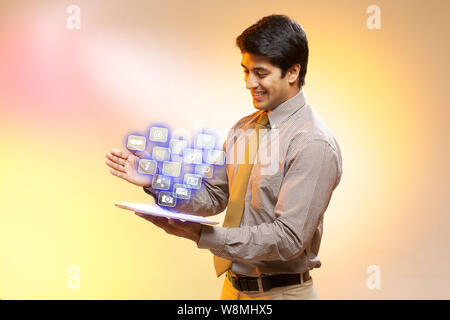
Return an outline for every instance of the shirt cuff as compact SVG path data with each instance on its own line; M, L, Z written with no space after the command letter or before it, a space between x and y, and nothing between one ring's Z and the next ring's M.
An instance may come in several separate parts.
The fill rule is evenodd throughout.
M202 225L200 237L197 247L201 249L215 249L221 251L225 248L225 242L226 238L227 228L217 226L217 227L212 226L208 225Z

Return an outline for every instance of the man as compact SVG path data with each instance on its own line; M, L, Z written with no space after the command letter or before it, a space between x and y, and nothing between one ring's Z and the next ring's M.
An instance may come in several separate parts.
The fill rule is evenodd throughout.
M215 167L214 178L204 180L204 185L187 201L179 201L174 210L205 216L217 214L227 208L224 226L209 226L137 214L164 229L167 233L193 240L199 248L209 249L214 255L214 265L218 276L226 274L221 299L317 299L317 293L309 271L322 265L318 256L323 227L323 217L333 191L339 183L342 175L342 163L339 145L324 123L307 102L303 91L308 59L308 44L303 28L285 15L271 15L261 19L237 37L236 42L242 53L241 64L244 70L246 86L253 96L253 105L258 111L238 121L229 133L224 146L228 163L223 167ZM138 174L136 170L139 157L127 151L113 150L107 155L112 174L144 188L147 193L156 196L156 191L150 187L151 179ZM276 169L265 173L260 157L269 150ZM236 148L240 141L245 141L245 163L228 160L236 156ZM259 141L257 161L250 157L250 144Z

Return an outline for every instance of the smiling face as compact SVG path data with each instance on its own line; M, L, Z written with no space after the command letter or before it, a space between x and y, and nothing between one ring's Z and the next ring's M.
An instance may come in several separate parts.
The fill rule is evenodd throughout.
M256 109L263 110L272 110L285 101L297 94L300 89L297 84L297 81L300 69L299 63L291 67L286 73L284 78L281 78L281 70L279 67L272 65L266 57L265 57L244 52L241 64L244 69L246 88L250 90L253 98L253 104Z

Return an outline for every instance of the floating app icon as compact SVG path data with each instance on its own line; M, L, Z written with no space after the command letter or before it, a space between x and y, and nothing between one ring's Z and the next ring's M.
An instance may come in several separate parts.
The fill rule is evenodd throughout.
M214 135L204 134L199 134L197 137L196 144L196 148L205 149L213 149L215 146L215 137Z
M157 165L156 161L147 159L141 159L139 160L138 171L139 173L150 174L155 174L156 172Z
M189 148L185 150L184 159L184 160L186 163L195 164L202 164L203 154L202 150L194 149L189 149Z
M206 162L210 164L219 165L223 165L225 162L225 152L220 150L208 150L207 153L207 157Z
M176 200L174 196L173 196L171 192L167 192L161 191L158 196L158 204L164 206L174 207L176 204Z
M146 138L142 136L130 135L129 134L127 141L127 148L130 150L144 151L146 146Z
M151 127L150 132L150 140L153 141L158 142L162 142L162 143L167 141L168 134L168 130L167 128L159 127Z
M187 199L189 199L191 195L191 190L186 186L182 184L174 184L174 189L173 187L174 192L173 193L176 198Z
M187 173L187 174L184 175L184 186L185 184L188 188L195 189L200 189L201 185L202 177L199 175Z
M165 175L173 177L178 177L180 174L181 169L181 165L179 162L175 162L165 161L163 164L163 168L162 173Z
M213 174L213 167L210 165L202 164L200 164L195 166L195 173L205 178L211 178Z
M157 161L165 161L170 160L170 151L168 148L155 146L153 149L152 154L153 159Z
M170 178L162 175L157 174L155 175L154 175L152 183L152 188L162 190L168 190L170 187L171 182Z
M180 155L183 154L183 153L187 146L187 141L185 140L171 139L169 144L170 150L172 154Z

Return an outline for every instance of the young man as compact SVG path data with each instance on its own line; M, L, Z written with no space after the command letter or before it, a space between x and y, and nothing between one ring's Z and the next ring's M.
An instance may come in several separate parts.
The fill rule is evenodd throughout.
M199 248L209 249L214 255L214 264L217 275L226 274L221 299L318 299L309 271L322 265L318 256L323 227L323 217L333 191L339 183L342 175L342 161L339 145L325 124L308 103L303 91L308 59L308 45L305 33L300 25L285 15L271 15L261 19L237 37L236 42L242 53L241 64L244 70L246 87L252 93L254 106L258 111L239 120L230 131L224 146L227 159L227 166L215 167L214 178L204 180L203 188L193 194L190 200L178 202L174 210L205 216L217 214L227 208L224 226L212 226L180 222L138 214L171 234L193 240ZM150 187L151 179L138 174L136 170L139 157L127 151L114 150L107 155L111 173L130 182L143 187L146 192L154 196L157 192ZM229 160L236 155L237 144L246 140L246 163ZM270 150L273 170L265 171L260 156ZM258 160L252 162L249 149L252 142L259 141ZM257 133L256 140L251 138L252 133Z

